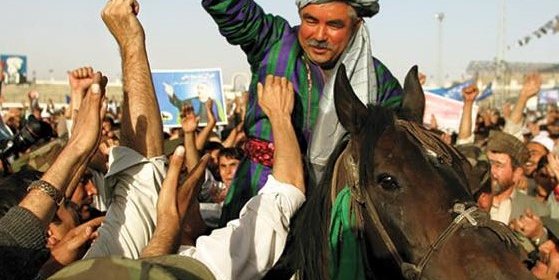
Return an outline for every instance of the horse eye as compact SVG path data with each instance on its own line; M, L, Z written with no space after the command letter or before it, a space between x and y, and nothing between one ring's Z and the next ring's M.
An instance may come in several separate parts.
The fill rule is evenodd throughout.
M391 191L391 190L395 190L399 188L399 186L395 178L387 174L382 174L378 176L377 182L383 189Z

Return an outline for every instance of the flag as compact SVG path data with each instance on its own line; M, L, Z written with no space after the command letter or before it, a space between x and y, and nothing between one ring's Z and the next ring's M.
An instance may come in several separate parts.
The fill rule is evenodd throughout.
M489 83L479 96L476 99L476 101L480 101L485 99L493 94L492 87L492 83L493 82Z
M429 90L429 92L433 93L437 95L453 99L457 101L461 101L463 100L462 95L462 90L467 87L471 85L475 81L471 80L468 80L464 82L453 86L448 88L441 88Z

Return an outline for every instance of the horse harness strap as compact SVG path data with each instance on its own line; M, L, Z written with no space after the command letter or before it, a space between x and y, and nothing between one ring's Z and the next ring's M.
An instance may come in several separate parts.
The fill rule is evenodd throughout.
M425 267L435 252L444 245L448 238L464 225L478 226L477 218L474 214L480 210L477 206L473 206L467 209L463 203L456 203L453 208L453 212L459 215L454 218L452 223L442 232L434 243L430 246L429 250L425 256L421 260L417 265L412 265L412 269L414 269L417 275L411 279L420 279L420 278Z
M375 205L370 196L366 195L362 195L359 186L358 164L353 158L350 153L350 143L348 145L340 157L349 176L348 188L350 188L353 200L360 204L365 206L371 218L373 226L377 229L382 239L388 250L394 259L399 265L403 275L407 279L420 279L426 266L435 252L444 245L448 238L461 228L468 225L477 226L481 223L486 224L483 221L488 219L487 215L480 210L475 206L466 209L465 203L455 203L452 209L453 213L458 214L447 228L440 234L435 242L430 247L428 252L421 259L417 265L404 261L381 221ZM335 175L340 163L340 159L335 166ZM335 188L333 188L332 198L335 199ZM337 179L334 179L333 184L337 184Z

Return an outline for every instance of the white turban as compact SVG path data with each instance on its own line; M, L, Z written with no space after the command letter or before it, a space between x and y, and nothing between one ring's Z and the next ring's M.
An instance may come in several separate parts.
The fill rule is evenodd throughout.
M378 13L379 7L378 0L296 0L296 4L300 10L309 4L319 4L336 1L344 2L352 6L356 10L358 17L371 17Z

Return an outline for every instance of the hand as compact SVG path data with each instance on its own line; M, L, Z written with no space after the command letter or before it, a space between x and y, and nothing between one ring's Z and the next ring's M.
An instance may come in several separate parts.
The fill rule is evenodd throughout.
M462 91L462 95L465 103L473 103L478 95L479 94L479 90L477 86L474 84L464 88Z
M527 75L524 81L524 83L520 94L522 97L529 98L534 96L540 92L542 81L541 76L537 73L534 73Z
M102 224L104 217L98 217L87 222L69 231L55 247L51 251L51 256L61 265L65 266L81 258L86 251L87 247L86 245L95 239L99 235L96 231L98 227Z
M172 98L174 95L174 89L172 85L165 83L163 83L165 93L170 97L168 98Z
M68 72L68 76L70 87L72 92L78 92L83 95L89 87L93 82L94 71L92 67L81 67Z
M139 3L135 0L109 0L103 10L101 16L105 24L114 37L121 48L126 46L130 43L135 42L139 42L143 43L145 40L145 34L142 26L137 17L139 10Z
M94 71L92 67L82 67L68 72L68 77L69 83L71 90L71 99L73 110L79 110L80 105L83 97L87 90L93 82Z
M208 122L207 125L212 127L215 126L216 122L216 118L213 111L213 100L212 98L208 98L208 99L205 103L205 107L207 114L208 118Z
M184 133L186 134L195 132L198 126L199 119L200 118L195 115L193 107L190 105L186 105L186 104L182 106L181 115L181 125Z
M526 237L533 240L534 239L540 238L544 235L543 224L539 217L533 214L531 210L527 208L524 215L522 215L517 219L512 220L509 224L510 228L522 234Z
M280 77L268 75L265 80L265 84L258 83L257 89L258 97L258 104L270 120L277 117L285 116L290 117L294 106L294 96L293 85L284 77Z
M438 129L438 124L436 116L433 114L431 114L430 123L430 129Z
M179 146L175 151L171 158L166 178L163 181L157 204L157 215L158 227L169 227L173 228L176 226L180 227L186 215L187 210L193 199L195 199L199 191L200 184L199 183L203 177L205 169L209 159L208 154L203 157L189 174L185 182L180 187L178 182L180 172L183 165L185 152L184 147Z
M529 186L528 179L525 175L522 175L518 181L516 185L516 188L519 190L527 190Z
M418 79L420 83L421 86L424 86L426 82L426 75L423 73L419 72L418 75Z
M559 157L555 154L552 152L551 152L547 154L548 163L547 167L550 172L550 175L558 179L559 179Z
M100 140L101 132L101 125L106 109L103 103L107 81L106 77L102 76L101 72L98 72L93 75L93 82L86 92L81 104L81 108L78 112L73 127L72 136L67 145L73 145L80 152L90 155L97 147Z

